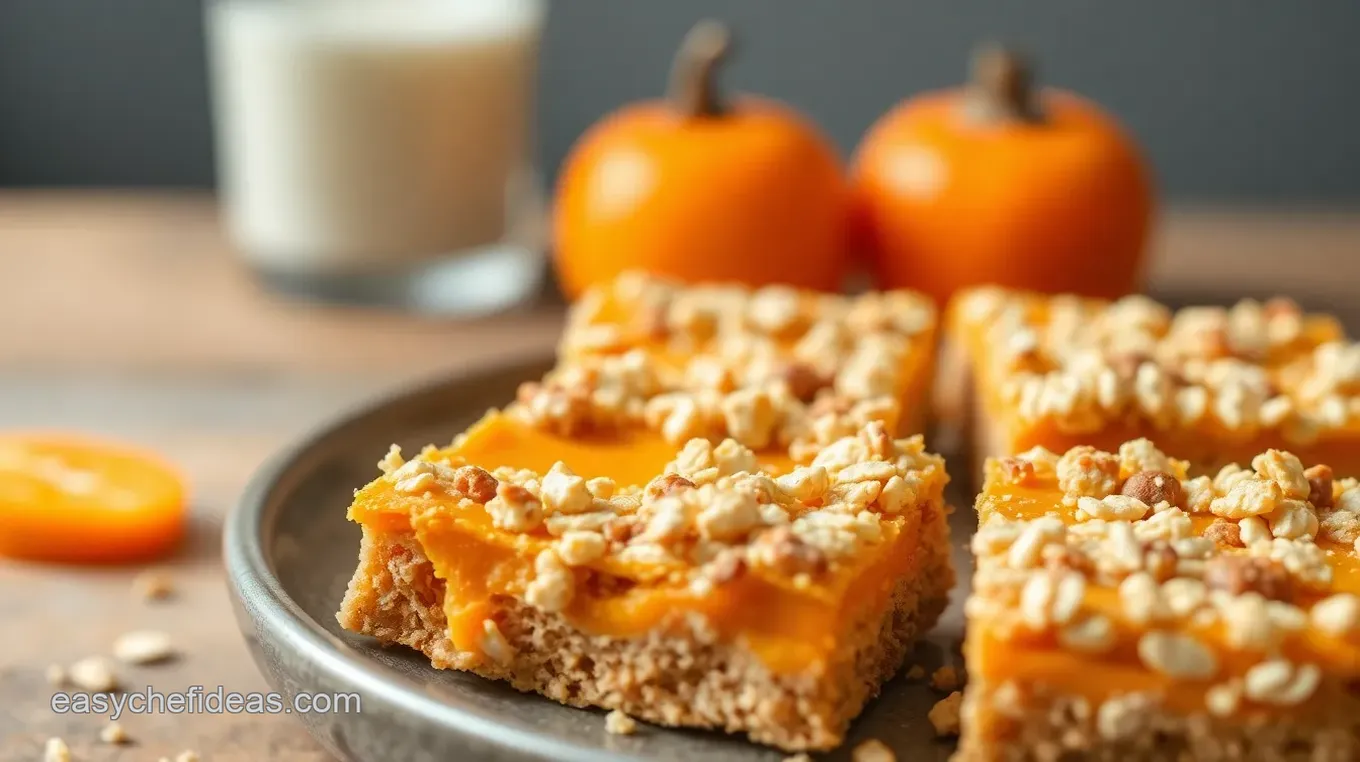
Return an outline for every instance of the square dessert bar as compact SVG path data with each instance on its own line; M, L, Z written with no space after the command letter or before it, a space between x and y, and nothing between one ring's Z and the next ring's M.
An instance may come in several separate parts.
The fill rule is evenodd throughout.
M822 448L809 465L771 464L735 440L691 439L645 480L615 479L607 474L638 471L626 445L598 434L562 442L554 434L503 426L506 416L492 416L447 450L429 449L407 462L395 448L381 464L384 474L358 492L348 515L364 527L359 562L338 618L351 631L421 650L437 668L467 670L573 706L611 708L658 724L722 729L791 751L838 746L851 720L901 664L915 637L935 624L952 583L943 492L947 477L942 459L925 452L920 437L894 440L880 421ZM559 458L543 471L518 465L555 454L575 461L575 469ZM546 445L548 453L516 453Z
M916 635L934 626L953 583L943 490L948 478L942 460L925 452L920 437L898 438L919 427L919 404L932 373L934 314L928 302L911 294L870 295L851 299L770 288L752 292L730 287L682 287L631 275L586 296L573 310L557 366L541 380L525 383L507 409L491 412L444 450L430 448L408 463L395 451L381 464L385 474L358 492L349 516L364 527L358 566L338 617L345 628L423 651L436 667L471 671L572 705L611 708L660 724L724 729L793 751L838 745L850 721L898 668Z
M923 432L936 343L936 313L932 301L914 292L892 291L849 297L770 286L754 290L732 285L683 286L648 275L625 274L611 283L588 292L573 306L559 349L563 364L589 365L590 359L636 351L647 354L655 367L654 392L700 392L697 415L686 405L664 411L672 444L681 444L723 414L714 401L738 389L780 388L783 394L819 413L830 410L885 408L877 416L890 416L894 433L903 435Z
M974 448L991 455L1012 455L1038 445L1060 453L1081 443L1112 450L1122 442L1144 437L1188 460L1195 472L1210 472L1229 462L1244 461L1269 448L1287 449L1309 462L1327 462L1340 473L1360 473L1360 345L1348 342L1338 322L1330 316L1305 314L1289 300L1243 301L1230 308L1196 307L1174 311L1138 295L1112 302L984 288L961 295L951 307L949 320L951 383L958 385L960 365L972 376Z
M966 605L969 684L963 704L963 735L958 759L966 762L1075 759L1152 760L1332 761L1360 759L1360 553L1360 488L1354 479L1334 479L1327 465L1308 466L1288 452L1267 449L1242 466L1226 466L1215 475L1187 478L1188 463L1167 457L1146 440L1133 440L1108 453L1084 445L1059 456L1042 449L986 462L986 484L976 503L981 524L972 544L977 561L973 592Z

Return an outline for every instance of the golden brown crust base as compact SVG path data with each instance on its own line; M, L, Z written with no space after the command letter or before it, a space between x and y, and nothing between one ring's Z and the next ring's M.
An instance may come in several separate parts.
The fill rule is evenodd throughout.
M837 658L817 672L788 675L772 673L742 645L719 642L702 621L679 619L641 639L585 635L560 615L542 612L510 597L493 598L494 618L514 656L500 665L479 652L456 652L447 635L447 624L442 607L443 586L411 533L379 534L365 529L358 566L337 618L348 629L422 651L435 667L467 670L574 706L616 709L643 720L663 725L712 728L747 733L752 740L789 750L826 749L839 745L851 720L899 668L915 637L932 627L945 606L953 578L944 516L931 514L923 547L922 573L897 585L892 606L883 616L857 624Z
M1165 762L1169 760L1204 762L1349 762L1360 757L1360 702L1342 684L1324 684L1306 710L1281 717L1225 721L1204 713L1189 715L1172 713L1150 703L1137 719L1123 726L1122 737L1110 738L1110 722L1103 727L1099 710L1080 700L1036 696L1017 704L1011 696L999 701L994 687L975 679L966 691L962 713L964 734L952 762L1057 762L1076 759L1104 762Z

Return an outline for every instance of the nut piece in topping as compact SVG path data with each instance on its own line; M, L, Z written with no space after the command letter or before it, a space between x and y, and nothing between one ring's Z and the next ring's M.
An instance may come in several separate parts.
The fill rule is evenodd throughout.
M790 394L796 399L805 403L813 401L819 391L830 386L833 380L818 372L812 365L800 362L794 362L785 367L780 379L788 388Z
M955 691L945 698L936 703L928 713L928 718L938 737L955 736L960 733L960 717L962 698L962 693Z
M828 564L825 554L795 535L788 526L780 526L764 531L756 536L749 549L750 558L758 565L762 565L790 578L801 574L816 575L825 570Z
M1078 498L1076 516L1077 520L1096 519L1110 521L1135 521L1143 518L1149 512L1151 504L1145 503L1137 498L1124 495L1110 495L1100 499L1083 496Z
M693 489L696 485L688 479L675 473L666 473L652 479L646 486L644 494L647 500L654 501L666 496L675 494L686 489Z
M1333 471L1328 465L1316 465L1307 469L1304 473L1309 483L1310 488L1307 501L1313 505L1316 510L1333 507Z
M99 735L100 740L104 743L114 745L119 745L129 743L131 739L121 724L115 721L110 721L100 730Z
M721 408L728 432L732 438L753 449L763 448L770 444L778 419L777 411L770 397L764 390L756 388L744 388L727 395L722 401Z
M103 657L93 656L78 661L71 665L68 671L68 679L72 685L90 693L110 692L118 687L118 680L110 664Z
M1092 614L1080 618L1058 631L1058 637L1063 646L1075 651L1096 654L1108 652L1116 643L1116 633L1112 621L1107 617L1097 614Z
M564 533L558 543L558 554L563 562L569 566L578 566L590 563L602 557L608 549L608 543L602 534L592 531L571 530Z
M453 490L458 493L477 503L485 504L495 497L498 485L497 479L484 469L471 465L459 467L453 471Z
M530 605L548 612L560 612L570 604L575 592L575 580L571 571L552 550L544 550L537 555L535 562L536 577L526 588L525 599Z
M719 443L713 450L713 458L721 477L742 472L755 473L759 472L759 464L753 451L734 439L728 438Z
M1305 501L1294 499L1287 499L1280 502L1269 518L1272 536L1290 539L1313 538L1317 536L1319 528L1318 518L1309 505Z
M71 762L72 757L68 747L64 740L58 737L47 738L44 750L43 762Z
M1003 481L1007 484L1022 486L1033 482L1036 478L1036 468L1031 461L1016 457L1004 457L997 460Z
M1307 499L1311 486L1299 459L1291 453L1271 449L1256 456L1252 461L1252 466L1261 478L1270 480L1278 484L1285 498L1299 500Z
M1237 522L1239 529L1240 538L1244 546L1251 546L1258 542L1270 540L1272 536L1269 527L1261 517L1250 516L1241 519Z
M776 485L787 494L797 500L806 503L821 499L827 492L830 487L830 480L827 470L822 466L807 466L796 468L792 471L778 477L774 480Z
M593 498L583 478L577 475L561 461L556 461L542 479L540 493L541 502L546 512L573 515L589 510L593 507Z
M174 657L176 653L169 636L165 632L145 630L128 632L114 641L112 651L115 658L124 663L136 665L152 664L165 661Z
M1117 457L1089 446L1080 446L1071 449L1058 460L1057 469L1058 485L1071 500L1081 496L1101 498L1114 493L1118 487L1119 469L1119 461Z
M1223 547L1242 548L1246 547L1242 537L1239 524L1223 519L1215 519L1205 530L1204 537L1214 542L1216 546Z
M1212 590L1220 590L1235 596L1250 592L1256 593L1269 600L1290 600L1293 587L1290 575L1280 562L1269 558L1234 555L1216 555L1207 562L1204 573L1204 582Z
M537 497L524 487L506 482L498 483L495 497L484 505L496 527L514 532L527 532L537 528L543 521L543 506Z
M631 735L635 733L637 729L637 722L631 717L622 711L614 710L605 715L605 728L607 733L614 735Z
M1350 593L1338 593L1316 603L1310 612L1310 618L1314 627L1333 637L1346 637L1360 627L1360 598Z
M1157 672L1178 679L1206 679L1214 676L1218 670L1218 663L1213 651L1194 638L1180 633L1161 631L1151 631L1141 637L1138 644L1138 654L1144 665Z
M1229 681L1212 686L1205 692L1205 701L1206 707L1211 714L1218 717L1228 717L1235 713L1240 705L1242 697L1243 687L1240 680L1234 679Z
M385 455L377 464L378 467L383 474L390 474L403 465L405 461L401 454L401 447L395 444L391 444L388 451Z
M1128 478L1120 490L1120 494L1137 499L1147 506L1155 506L1164 501L1174 507L1185 507L1185 496L1180 481L1173 475L1164 471L1145 470L1135 473Z
M1302 703L1312 696L1321 681L1321 670L1313 664L1295 665L1283 659L1273 659L1257 664L1247 671L1244 680L1245 695L1254 702L1278 706L1295 706Z
M742 538L753 529L762 524L762 517L759 506L754 496L746 492L725 492L714 495L709 504L696 516L696 525L701 535L707 539L729 542Z
M480 642L481 650L497 664L504 665L511 663L514 657L514 649L505 637L494 620L485 618L482 623L483 633Z
M1273 480L1256 479L1248 477L1236 480L1224 496L1213 499L1210 504L1210 512L1217 516L1232 519L1239 519L1249 516L1257 516L1271 513L1284 498L1280 486Z
M1119 448L1118 455L1122 473L1129 476L1141 472L1154 472L1169 473L1172 468L1171 460L1149 440L1145 438L1124 442ZM1156 504L1149 501L1149 505Z
M1128 693L1109 698L1102 703L1096 713L1096 728L1101 738L1108 741L1118 741L1131 738L1143 732L1149 723L1153 701L1148 695L1139 693Z

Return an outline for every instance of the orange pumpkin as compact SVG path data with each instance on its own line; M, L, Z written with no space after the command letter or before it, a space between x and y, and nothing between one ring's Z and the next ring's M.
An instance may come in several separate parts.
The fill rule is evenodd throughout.
M793 110L769 99L747 96L724 101L716 92L712 75L729 50L729 32L717 22L700 22L685 39L675 61L669 102L651 101L630 105L601 121L583 136L565 162L557 189L553 225L555 263L562 284L569 297L632 268L692 281L733 281L754 285L781 283L826 291L840 288L845 267L848 194L839 159L830 143Z
M882 288L910 287L932 294L941 304L962 287L990 283L1051 293L1068 292L1105 297L1121 296L1137 288L1153 204L1147 173L1135 147L1111 118L1090 102L1068 92L1047 89L1034 93L1025 64L1013 53L987 47L974 60L973 81L964 88L924 95L899 105L872 128L857 151L853 171L857 229L870 253Z

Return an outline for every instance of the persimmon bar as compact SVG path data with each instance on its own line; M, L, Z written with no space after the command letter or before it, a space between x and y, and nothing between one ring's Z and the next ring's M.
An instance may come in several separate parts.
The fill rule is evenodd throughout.
M943 490L948 478L942 459L925 451L921 436L906 436L930 377L934 318L927 302L907 293L847 299L779 289L684 288L644 278L626 278L583 299L572 315L558 367L443 448L430 448L408 461L395 449L380 463L382 474L358 492L348 515L364 528L359 563L338 617L345 628L423 651L436 667L470 671L567 704L612 709L663 725L717 728L788 750L833 748L852 720L898 668L916 636L935 624L953 584Z

